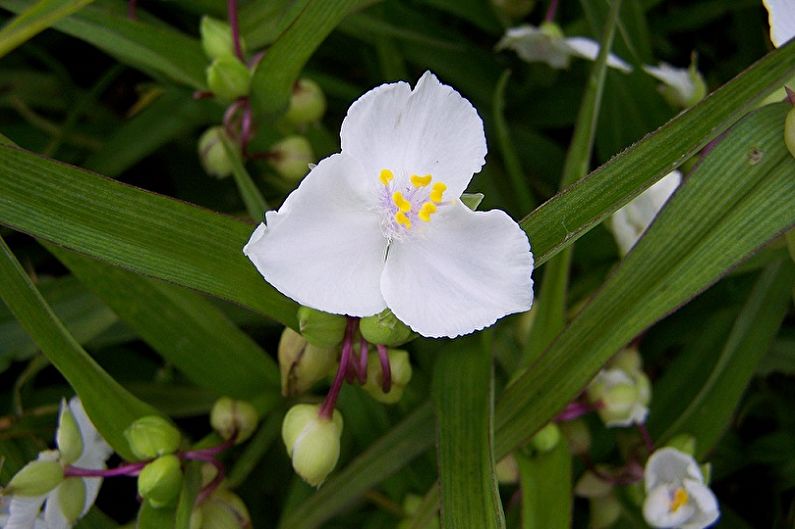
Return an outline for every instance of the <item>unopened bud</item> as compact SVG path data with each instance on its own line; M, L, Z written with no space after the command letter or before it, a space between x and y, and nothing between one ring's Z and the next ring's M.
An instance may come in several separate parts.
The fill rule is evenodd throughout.
M70 526L74 524L81 515L85 506L86 494L85 480L80 478L67 478L60 485L57 496L60 511Z
M785 119L785 125L784 129L785 133L785 142L788 149L791 155L795 158L795 106L790 109Z
M593 471L587 470L582 475L575 485L574 492L577 496L588 498L592 498L603 497L611 493L613 488L612 484L596 475ZM598 470L602 470L601 466Z
M204 529L237 529L251 526L250 514L245 504L237 495L226 489L217 489L201 507L202 519L202 523L201 527Z
M223 143L224 139L231 149L240 154L240 145L229 137L224 128L220 126L216 126L206 130L199 139L198 146L199 159L202 166L209 175L220 179L225 178L233 174L233 164Z
M666 443L666 446L673 448L688 455L693 456L695 455L696 447L696 438L689 434L683 433L675 436Z
M620 516L622 509L620 501L612 493L605 496L590 499L590 513L589 517L590 521L589 527L592 529L606 529L614 525Z
M498 462L495 464L495 474L497 479L500 484L514 484L519 482L519 473L518 464L513 454L509 454Z
M200 25L200 31L202 46L207 57L212 60L224 57L235 57L235 51L231 27L227 23L205 15L201 20ZM245 44L241 36L240 39L241 47L245 52Z
M411 329L402 322L388 309L384 309L383 311L375 315L361 318L359 328L362 335L368 342L375 344L381 344L390 347L400 346L413 339L416 335Z
M610 361L609 367L619 369L627 373L631 373L642 369L642 358L637 348L631 347L620 350Z
M317 347L307 342L302 336L291 329L287 327L283 333L278 346L278 354L281 377L282 394L286 397L303 393L328 375L336 364L338 352L336 348L325 348Z
M229 102L233 101L241 97L248 95L250 89L251 75L249 70L246 65L233 56L226 56L214 59L206 71L206 78L209 89L215 96L224 101Z
M172 454L159 457L144 467L138 477L138 493L154 507L158 508L173 504L179 495L181 489L183 476L180 461L177 456Z
M288 109L285 115L286 120L295 125L299 125L316 122L321 119L325 112L326 108L326 98L320 86L314 81L307 79L299 79L294 85Z
M124 434L134 455L140 459L151 459L163 455L173 453L178 449L181 442L181 434L170 422L160 416L146 416L135 421L125 430Z
M210 421L213 428L223 439L229 439L235 436L235 442L240 443L249 438L255 430L258 423L258 413L252 404L246 401L237 400L227 397L222 397L216 401L211 411L210 417Z
M343 425L342 416L336 409L333 413L333 418L329 419L318 415L320 405L299 404L292 407L285 416L282 428L282 437L291 459L294 470L308 483L313 486L320 486L328 475L335 467L339 457L340 449L340 439Z
M4 494L19 496L40 496L47 493L63 482L64 478L63 466L57 460L48 460L43 458L57 458L57 452L49 451L40 455L38 460L30 462L14 475L4 490Z
M549 423L540 430L532 437L530 442L533 447L540 452L548 452L555 448L560 441L561 433L559 427L554 423Z
M341 315L333 314L321 311L309 307L301 306L297 314L300 334L311 344L323 348L329 348L337 346L343 339L347 323L346 317Z
M314 154L311 146L307 139L301 136L290 136L273 145L269 151L269 156L268 161L277 173L290 182L297 183L309 170L309 164L314 162Z
M535 5L535 0L491 0L493 6L510 18L515 19L519 19L523 18L532 11Z
M580 455L589 453L591 445L591 433L586 423L580 419L562 422L558 425L568 444L570 450L573 454Z
M648 413L647 405L650 398L650 385L647 377L641 371L636 371L629 374L619 369L604 369L596 377L587 390L587 394L591 402L599 405L598 414L607 426L627 426L631 424L643 423Z
M403 350L389 349L388 355L391 383L389 392L384 392L383 385L383 370L377 353L369 353L366 382L363 387L374 399L386 404L393 404L400 400L406 387L412 378L412 369L408 352Z
M63 465L73 464L79 458L83 450L83 443L79 428L72 412L65 400L62 400L61 404L58 428L56 434L56 442L60 455L60 460Z

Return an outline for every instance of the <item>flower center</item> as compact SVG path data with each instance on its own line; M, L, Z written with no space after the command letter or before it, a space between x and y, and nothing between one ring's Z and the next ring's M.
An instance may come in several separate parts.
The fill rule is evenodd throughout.
M395 182L394 173L388 169L382 169L379 174L379 179L383 187L382 205L385 211L384 228L387 239L399 238L410 230L416 221L429 222L442 203L444 193L448 188L442 181L433 182L433 178L431 174L422 175L412 174L409 179L410 184L401 186Z
M689 499L688 493L682 487L678 487L674 492L671 499L669 507L670 512L676 513L681 507L687 504Z

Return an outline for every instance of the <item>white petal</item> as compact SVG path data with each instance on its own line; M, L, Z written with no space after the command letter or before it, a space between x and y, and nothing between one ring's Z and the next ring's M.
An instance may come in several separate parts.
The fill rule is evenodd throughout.
M418 222L412 230L426 229L405 240L395 241L390 245L381 286L387 305L399 319L421 335L428 337L453 337L484 328L507 314L528 310L532 304L532 277L533 259L526 235L508 215L502 211L472 212L458 200L441 207L429 223Z
M661 484L669 484L677 486L681 486L685 479L692 479L703 483L703 477L698 465L692 456L670 447L666 447L655 451L648 460L644 472L645 486L647 492Z
M674 89L679 95L682 101L689 101L695 92L696 86L689 68L677 68L665 63L660 63L658 66L644 65L643 68L647 73L658 80Z
M2 529L33 529L36 524L36 519L46 498L46 494L42 496L26 497L12 497L9 507L9 515Z
M255 231L243 250L266 280L282 293L303 305L332 313L359 316L372 315L384 309L385 304L380 292L380 276L383 269L386 244L380 225L380 213L376 207L377 195L368 196L356 182L363 177L360 165L350 156L337 154L323 160L304 179L298 188L292 192L278 212L266 215L268 225L261 224Z
M795 36L795 3L791 0L762 0L769 13L770 37L774 46L779 47L787 42Z
M686 523L682 524L682 529L702 529L711 525L718 519L719 513L718 502L711 490L706 486L699 482L692 480L685 480L684 486L689 496L689 502L695 506L696 511Z
M71 411L77 423L83 442L83 451L80 457L75 461L74 466L82 468L93 469L100 469L105 468L105 462L114 451L110 446L98 432L86 413L84 408L79 398L75 397L70 400L69 405Z
M658 181L622 208L615 212L611 218L611 228L622 255L626 254L637 242L681 182L681 173L675 170Z
M696 510L695 506L689 503L681 506L675 511L671 511L671 497L672 489L665 485L660 485L652 490L648 493L643 505L643 514L644 518L650 526L660 528L671 528L678 527L692 517Z
M60 495L61 487L60 485L47 495L47 502L45 506L44 517L48 529L68 529L70 525L63 513L61 509L61 504Z
M426 72L419 80L413 91L409 92L406 83L383 85L366 93L351 106L341 128L342 152L355 158L362 164L368 183L377 187L380 169L391 169L396 177L396 183L408 182L410 174L432 174L434 181L442 181L447 185L449 197L458 197L465 189L474 174L485 164L486 144L482 120L472 105L451 87L443 84L430 72Z
M599 52L599 44L592 39L584 37L569 37L564 40L566 44L570 49L572 54L585 59L595 60ZM628 73L632 71L632 67L622 59L613 53L608 53L607 65L623 72Z
M497 45L498 50L507 48L514 50L521 59L527 62L543 62L556 69L563 69L569 66L572 50L566 44L563 38L553 36L536 27L528 25L523 25L518 27L508 29L503 37Z

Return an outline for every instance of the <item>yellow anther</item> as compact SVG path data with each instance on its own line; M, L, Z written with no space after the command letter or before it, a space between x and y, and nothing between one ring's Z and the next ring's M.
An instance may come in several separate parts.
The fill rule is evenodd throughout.
M411 209L411 203L405 199L400 191L395 191L392 196L392 200L395 205L402 212L409 212Z
M397 223L404 226L407 230L411 228L411 222L410 220L403 211L399 211L394 214L394 218Z
M680 508L688 503L689 498L687 493L684 489L680 487L674 492L674 496L670 504L670 512L676 512Z
M392 171L388 169L382 169L379 174L379 178L382 184L386 186L394 177L394 175Z
M437 209L436 205L431 202L425 202L421 207L418 213L418 217L425 222L429 222L431 219L431 215L435 213Z
M441 182L438 182L433 184L431 191L429 195L430 200L435 203L441 203L443 199L443 195L447 188L445 184Z
M410 180L413 185L418 188L427 186L432 181L432 176L429 174L422 176L416 175L411 175Z

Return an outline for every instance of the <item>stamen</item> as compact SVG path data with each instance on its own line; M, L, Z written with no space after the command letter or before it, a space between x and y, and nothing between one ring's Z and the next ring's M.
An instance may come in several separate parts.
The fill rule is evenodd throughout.
M442 202L443 198L443 193L446 191L447 187L444 183L440 182L433 183L432 189L429 195L431 201L437 204Z
M432 202L426 202L422 204L422 205L418 214L418 217L425 222L429 222L431 219L431 215L435 213L437 209L436 205Z
M400 191L395 191L392 196L392 200L395 205L401 212L405 213L411 211L411 203L407 200L404 197Z
M427 186L432 181L432 175L428 174L421 176L415 174L410 176L410 180L413 185L418 188Z
M411 228L411 222L410 220L403 211L399 211L394 214L394 218L397 223L404 226L407 230Z
M681 486L675 490L673 498L670 504L670 512L676 512L680 508L688 503L689 498L687 493Z
M394 175L392 171L388 169L382 169L379 174L379 178L382 184L385 186L394 178Z

